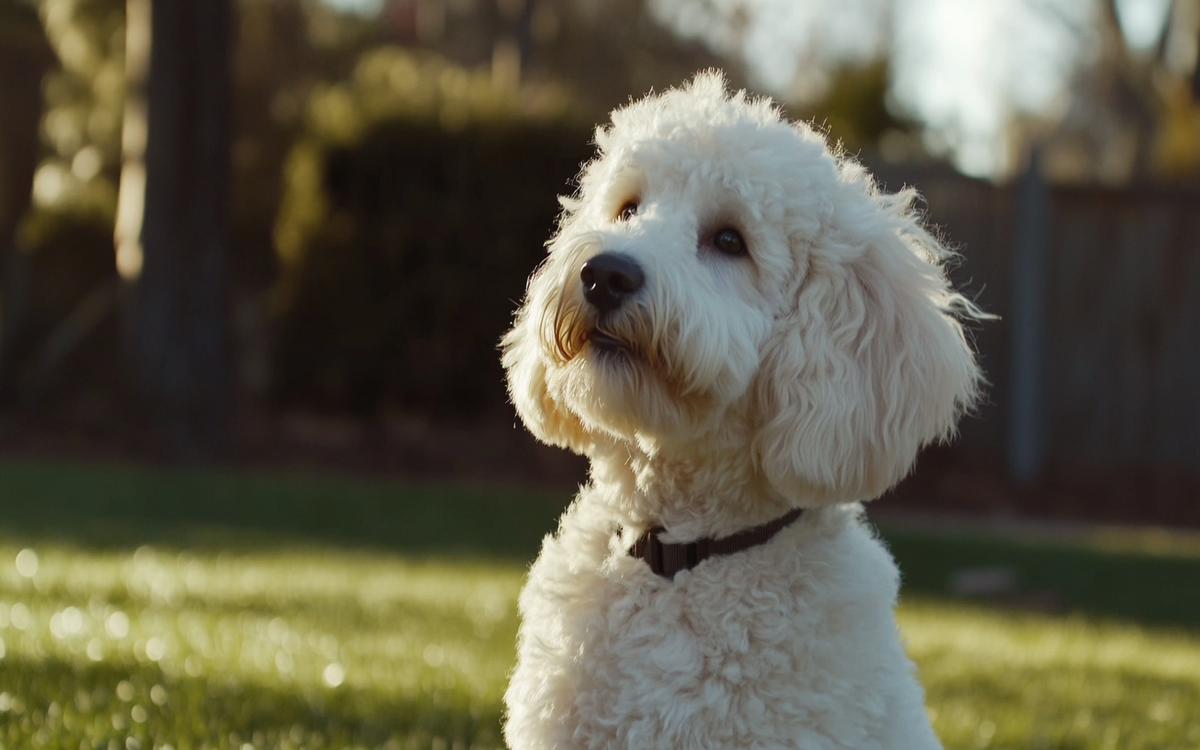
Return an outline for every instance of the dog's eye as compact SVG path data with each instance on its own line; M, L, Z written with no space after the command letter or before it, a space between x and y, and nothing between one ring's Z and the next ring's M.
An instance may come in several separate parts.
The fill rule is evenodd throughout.
M713 238L713 244L716 249L724 254L735 257L747 255L747 249L744 240L741 235L737 230L730 228L726 228L717 232Z
M618 221L627 221L637 214L639 204L635 200L630 200L623 205L618 212L617 217Z

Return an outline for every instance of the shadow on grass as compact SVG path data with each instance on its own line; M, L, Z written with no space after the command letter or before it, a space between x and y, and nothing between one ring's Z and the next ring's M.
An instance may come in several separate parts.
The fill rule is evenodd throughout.
M23 747L32 738L36 746L77 747L157 748L169 744L178 750L202 746L240 748L247 742L256 747L340 748L344 747L431 748L501 747L499 705L468 705L465 698L445 690L421 691L417 696L360 689L268 685L216 676L182 677L165 674L157 665L138 663L73 663L53 658L31 660L10 654L0 665L0 737L9 747Z
M135 547L142 544L208 548L252 548L311 543L425 554L488 557L527 561L535 556L543 536L553 530L569 498L549 492L497 486L406 484L376 480L263 474L233 471L29 462L0 463L0 535L98 548Z
M1009 589L969 598L980 603L1055 613L1076 613L1134 621L1145 624L1200 629L1200 555L1110 551L1088 546L1084 541L1050 542L978 535L889 530L885 528L880 531L900 566L905 591L947 599L965 598L952 584L956 575L968 571L999 571L1012 581Z

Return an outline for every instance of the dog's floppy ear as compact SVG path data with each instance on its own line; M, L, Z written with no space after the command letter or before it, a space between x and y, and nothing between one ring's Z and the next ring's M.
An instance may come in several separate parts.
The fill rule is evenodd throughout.
M553 399L548 392L546 380L547 371L544 362L538 327L541 322L538 315L531 312L533 306L527 301L518 312L514 326L501 340L502 364L506 372L509 396L524 424L537 439L548 444L566 448L578 453L586 453L592 441L578 417Z
M919 224L909 209L913 195L870 196L875 216L857 235L842 234L830 241L835 247L810 251L806 277L797 290L796 307L778 324L766 351L754 392L763 419L753 447L760 466L772 487L800 505L866 499L877 497L907 473L921 447L932 440L947 438L961 413L975 402L981 377L959 319L981 315L974 306L951 289L940 264L948 254Z

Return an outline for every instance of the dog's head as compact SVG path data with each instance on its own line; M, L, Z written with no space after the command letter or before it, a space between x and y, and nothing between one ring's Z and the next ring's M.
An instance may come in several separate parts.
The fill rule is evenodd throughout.
M833 156L823 138L805 125L785 122L771 102L727 93L721 75L705 72L684 87L638 101L614 112L611 125L597 130L598 157L584 168L577 197L563 200L564 216L502 347L512 400L528 428L541 440L587 454L603 443L691 444L733 431L768 484L796 506L875 497L907 473L920 447L951 432L959 415L975 398L980 375L958 319L974 314L974 307L951 289L941 266L949 253L922 227L910 207L914 194L881 195L861 166Z

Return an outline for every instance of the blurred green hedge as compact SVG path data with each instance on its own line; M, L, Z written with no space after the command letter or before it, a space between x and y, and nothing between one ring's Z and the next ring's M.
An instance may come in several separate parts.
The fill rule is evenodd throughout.
M37 406L54 413L71 412L80 389L113 392L119 377L119 358L112 355L120 347L115 309L117 288L112 238L112 213L104 208L76 203L61 209L39 207L29 212L21 226L8 267L15 299L5 308L11 318L0 321L5 327L4 370L0 384L0 402L7 406L18 400L25 408Z
M489 71L469 72L434 57L386 47L363 56L350 82L316 91L310 102L306 133L294 146L285 171L286 192L275 234L282 275L274 299L277 322L272 365L275 395L285 403L302 403L374 415L384 406L434 417L474 417L504 407L503 382L496 347L523 292L526 278L541 258L559 209L555 196L570 191L569 183L590 153L590 125L581 124L561 92L548 86L513 86L493 81Z

